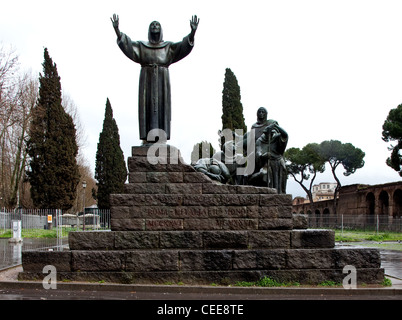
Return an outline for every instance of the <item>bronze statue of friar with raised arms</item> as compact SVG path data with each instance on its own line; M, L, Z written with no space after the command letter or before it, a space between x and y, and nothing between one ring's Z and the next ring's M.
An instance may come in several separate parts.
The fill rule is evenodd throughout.
M171 127L170 129L171 115L171 96L169 70L168 67L172 64L184 58L192 51L194 44L194 37L198 26L199 20L195 14L190 21L191 32L179 42L164 41L161 24L157 21L150 22L148 36L148 41L133 41L125 34L119 30L119 18L115 13L111 19L117 36L117 43L120 48L127 57L137 63L141 64L141 69L139 83L139 93L138 108L140 139L148 143L148 133L154 129L164 130L166 140L170 139ZM151 142L155 141L153 136Z

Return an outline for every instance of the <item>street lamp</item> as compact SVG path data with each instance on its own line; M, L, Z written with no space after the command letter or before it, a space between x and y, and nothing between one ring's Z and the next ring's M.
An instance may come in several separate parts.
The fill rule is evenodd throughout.
M86 181L84 181L82 182L83 192L83 229L85 232L85 195Z

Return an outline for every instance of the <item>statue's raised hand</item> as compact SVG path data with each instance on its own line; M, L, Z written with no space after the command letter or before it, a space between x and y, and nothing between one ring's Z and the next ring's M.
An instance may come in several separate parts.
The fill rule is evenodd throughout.
M117 36L120 40L121 37L121 33L119 29L119 16L115 14L113 14L113 18L110 18L112 22L114 28Z
M119 28L119 16L115 14L113 14L113 18L110 18L112 22L113 26L115 29L118 28Z
M194 15L190 21L190 25L193 32L195 32L197 30L198 24L200 19L196 17L198 16L196 15Z

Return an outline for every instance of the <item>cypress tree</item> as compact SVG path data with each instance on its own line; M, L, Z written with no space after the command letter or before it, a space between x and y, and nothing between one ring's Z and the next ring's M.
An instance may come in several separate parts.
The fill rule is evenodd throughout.
M33 118L30 127L27 145L27 151L30 158L27 174L31 187L31 195L34 205L39 208L61 209L68 210L73 206L76 195L76 190L80 177L76 158L78 151L76 139L76 130L72 117L66 113L62 105L60 78L57 71L57 67L49 55L46 47L44 53L43 72L40 76L39 98L33 110Z
M229 129L233 131L237 129L242 129L244 135L247 131L247 127L245 124L243 113L243 108L241 100L240 88L236 77L230 68L226 68L225 76L222 95L222 130Z
M127 171L123 153L120 147L120 140L118 127L114 118L112 108L109 99L107 98L102 132L100 133L96 156L95 175L98 188L97 193L98 207L102 209L110 209L110 194L123 192L124 185L127 175Z
M212 145L212 144L206 141L201 141L203 142L197 143L193 146L193 150L191 153L191 164L195 164L198 160L204 156L212 158L211 157L215 154L215 150Z

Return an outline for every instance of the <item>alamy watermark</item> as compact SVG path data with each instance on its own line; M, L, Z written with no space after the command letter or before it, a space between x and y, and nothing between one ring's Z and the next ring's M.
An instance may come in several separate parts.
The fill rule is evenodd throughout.
M57 289L57 271L55 266L51 265L47 265L43 268L42 272L47 275L43 278L42 283L44 289Z
M343 269L343 273L347 273L347 274L343 280L343 288L346 289L356 289L357 287L357 271L355 267L351 265L346 265Z

